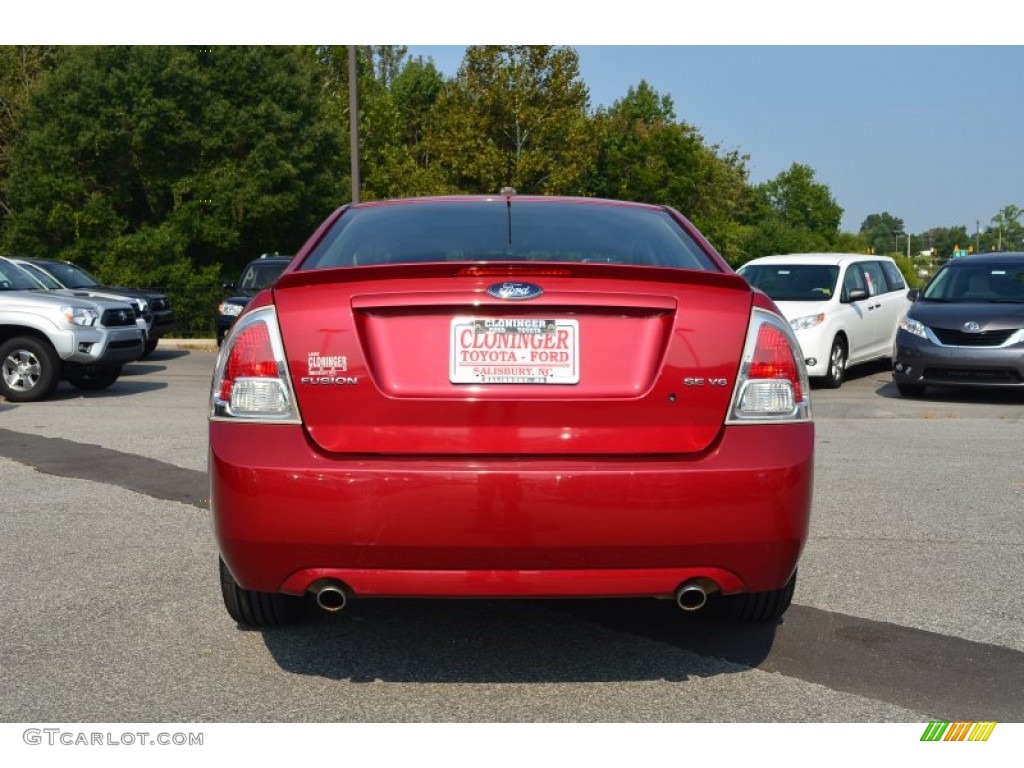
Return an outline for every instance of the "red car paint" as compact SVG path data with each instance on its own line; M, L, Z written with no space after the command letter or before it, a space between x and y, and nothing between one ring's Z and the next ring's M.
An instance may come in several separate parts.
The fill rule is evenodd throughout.
M724 594L778 590L790 580L806 538L812 496L814 427L808 415L771 421L732 416L743 375L772 380L789 376L798 401L805 402L785 321L764 326L745 369L739 361L752 347L753 312L778 315L770 299L750 289L685 219L670 210L671 219L706 252L708 267L703 270L593 263L432 263L303 269L303 263L349 209L336 211L301 250L275 287L252 300L243 317L273 306L298 418L251 420L228 417L223 404L210 423L211 504L221 556L238 585L245 590L299 595L329 581L342 583L353 596L670 596L682 584L695 579ZM538 319L560 323L578 333L578 382L456 384L450 371L457 317L513 323ZM544 294L530 301L512 302L489 296L486 289L504 278L539 285ZM633 204L542 198L542 204L662 210ZM267 360L246 367L238 356L224 366L241 377L266 375ZM229 400L235 374L215 384L215 395ZM567 335L534 346L564 353ZM359 208L418 206L423 200L365 204ZM465 198L426 201L458 206ZM538 198L515 198L514 207Z

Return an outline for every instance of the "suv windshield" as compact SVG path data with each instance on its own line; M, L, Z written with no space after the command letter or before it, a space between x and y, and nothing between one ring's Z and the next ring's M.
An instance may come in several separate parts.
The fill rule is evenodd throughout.
M775 301L826 301L834 295L840 267L831 265L787 264L744 265L738 271L751 285L764 292Z
M42 284L46 289L55 290L65 287L46 271L34 265L26 263L19 263L18 266Z
M48 262L42 267L55 276L65 287L74 289L95 287L101 284L91 275L79 266L61 262Z
M8 291L21 290L41 290L41 284L19 267L8 262L0 260L0 290Z
M301 269L426 262L531 261L622 264L707 270L716 270L714 262L666 210L600 203L524 201L512 199L510 204L504 200L454 200L401 203L353 208L343 213L305 261Z
M249 290L260 290L267 287L276 281L287 265L287 262L278 261L274 262L254 262L249 264L243 272L238 284L238 289Z
M922 298L926 300L960 303L972 302L995 303L1024 303L1024 265L1006 265L980 264L948 266L939 272L922 293Z

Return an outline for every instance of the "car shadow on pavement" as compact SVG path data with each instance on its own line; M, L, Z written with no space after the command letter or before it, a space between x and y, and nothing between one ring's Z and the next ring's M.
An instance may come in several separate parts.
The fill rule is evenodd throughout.
M891 361L888 359L880 359L852 366L846 370L844 382L849 382L880 375L880 374L889 376L891 371ZM821 379L810 379L811 390L827 390Z
M302 625L262 631L264 642L278 665L287 672L353 682L486 683L544 683L658 680L677 681L742 671L765 660L774 642L777 625L738 625L722 623L702 614L683 614L672 602L647 599L602 600L355 600L344 612L331 616L311 607Z
M157 349L143 358L144 362L149 362L167 360L171 360L184 357L191 354L190 350L157 347Z
M121 376L136 376L149 374L167 370L167 366L163 365L156 365L145 363L134 362L125 365L122 370Z
M875 389L877 395L884 398L899 400L926 406L930 403L937 404L1013 405L1024 405L1024 389L995 389L963 387L928 387L923 395L907 397L900 394L894 382L891 381Z
M81 399L103 399L127 397L144 393L166 389L169 385L165 382L126 381L123 377L116 382L107 389L98 391L80 390L63 381L57 390L48 400L55 401Z

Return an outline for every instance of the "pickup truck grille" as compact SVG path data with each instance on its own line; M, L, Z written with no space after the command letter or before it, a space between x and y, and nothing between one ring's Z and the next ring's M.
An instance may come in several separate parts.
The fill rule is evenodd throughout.
M104 311L101 320L102 325L108 327L117 327L132 326L136 325L136 316L134 310L130 309L109 309Z

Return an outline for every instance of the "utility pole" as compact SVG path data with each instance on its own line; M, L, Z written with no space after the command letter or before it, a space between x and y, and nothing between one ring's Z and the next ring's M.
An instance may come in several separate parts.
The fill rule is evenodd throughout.
M350 140L352 204L360 202L360 169L359 146L359 118L358 95L358 80L356 46L349 44L348 49Z

